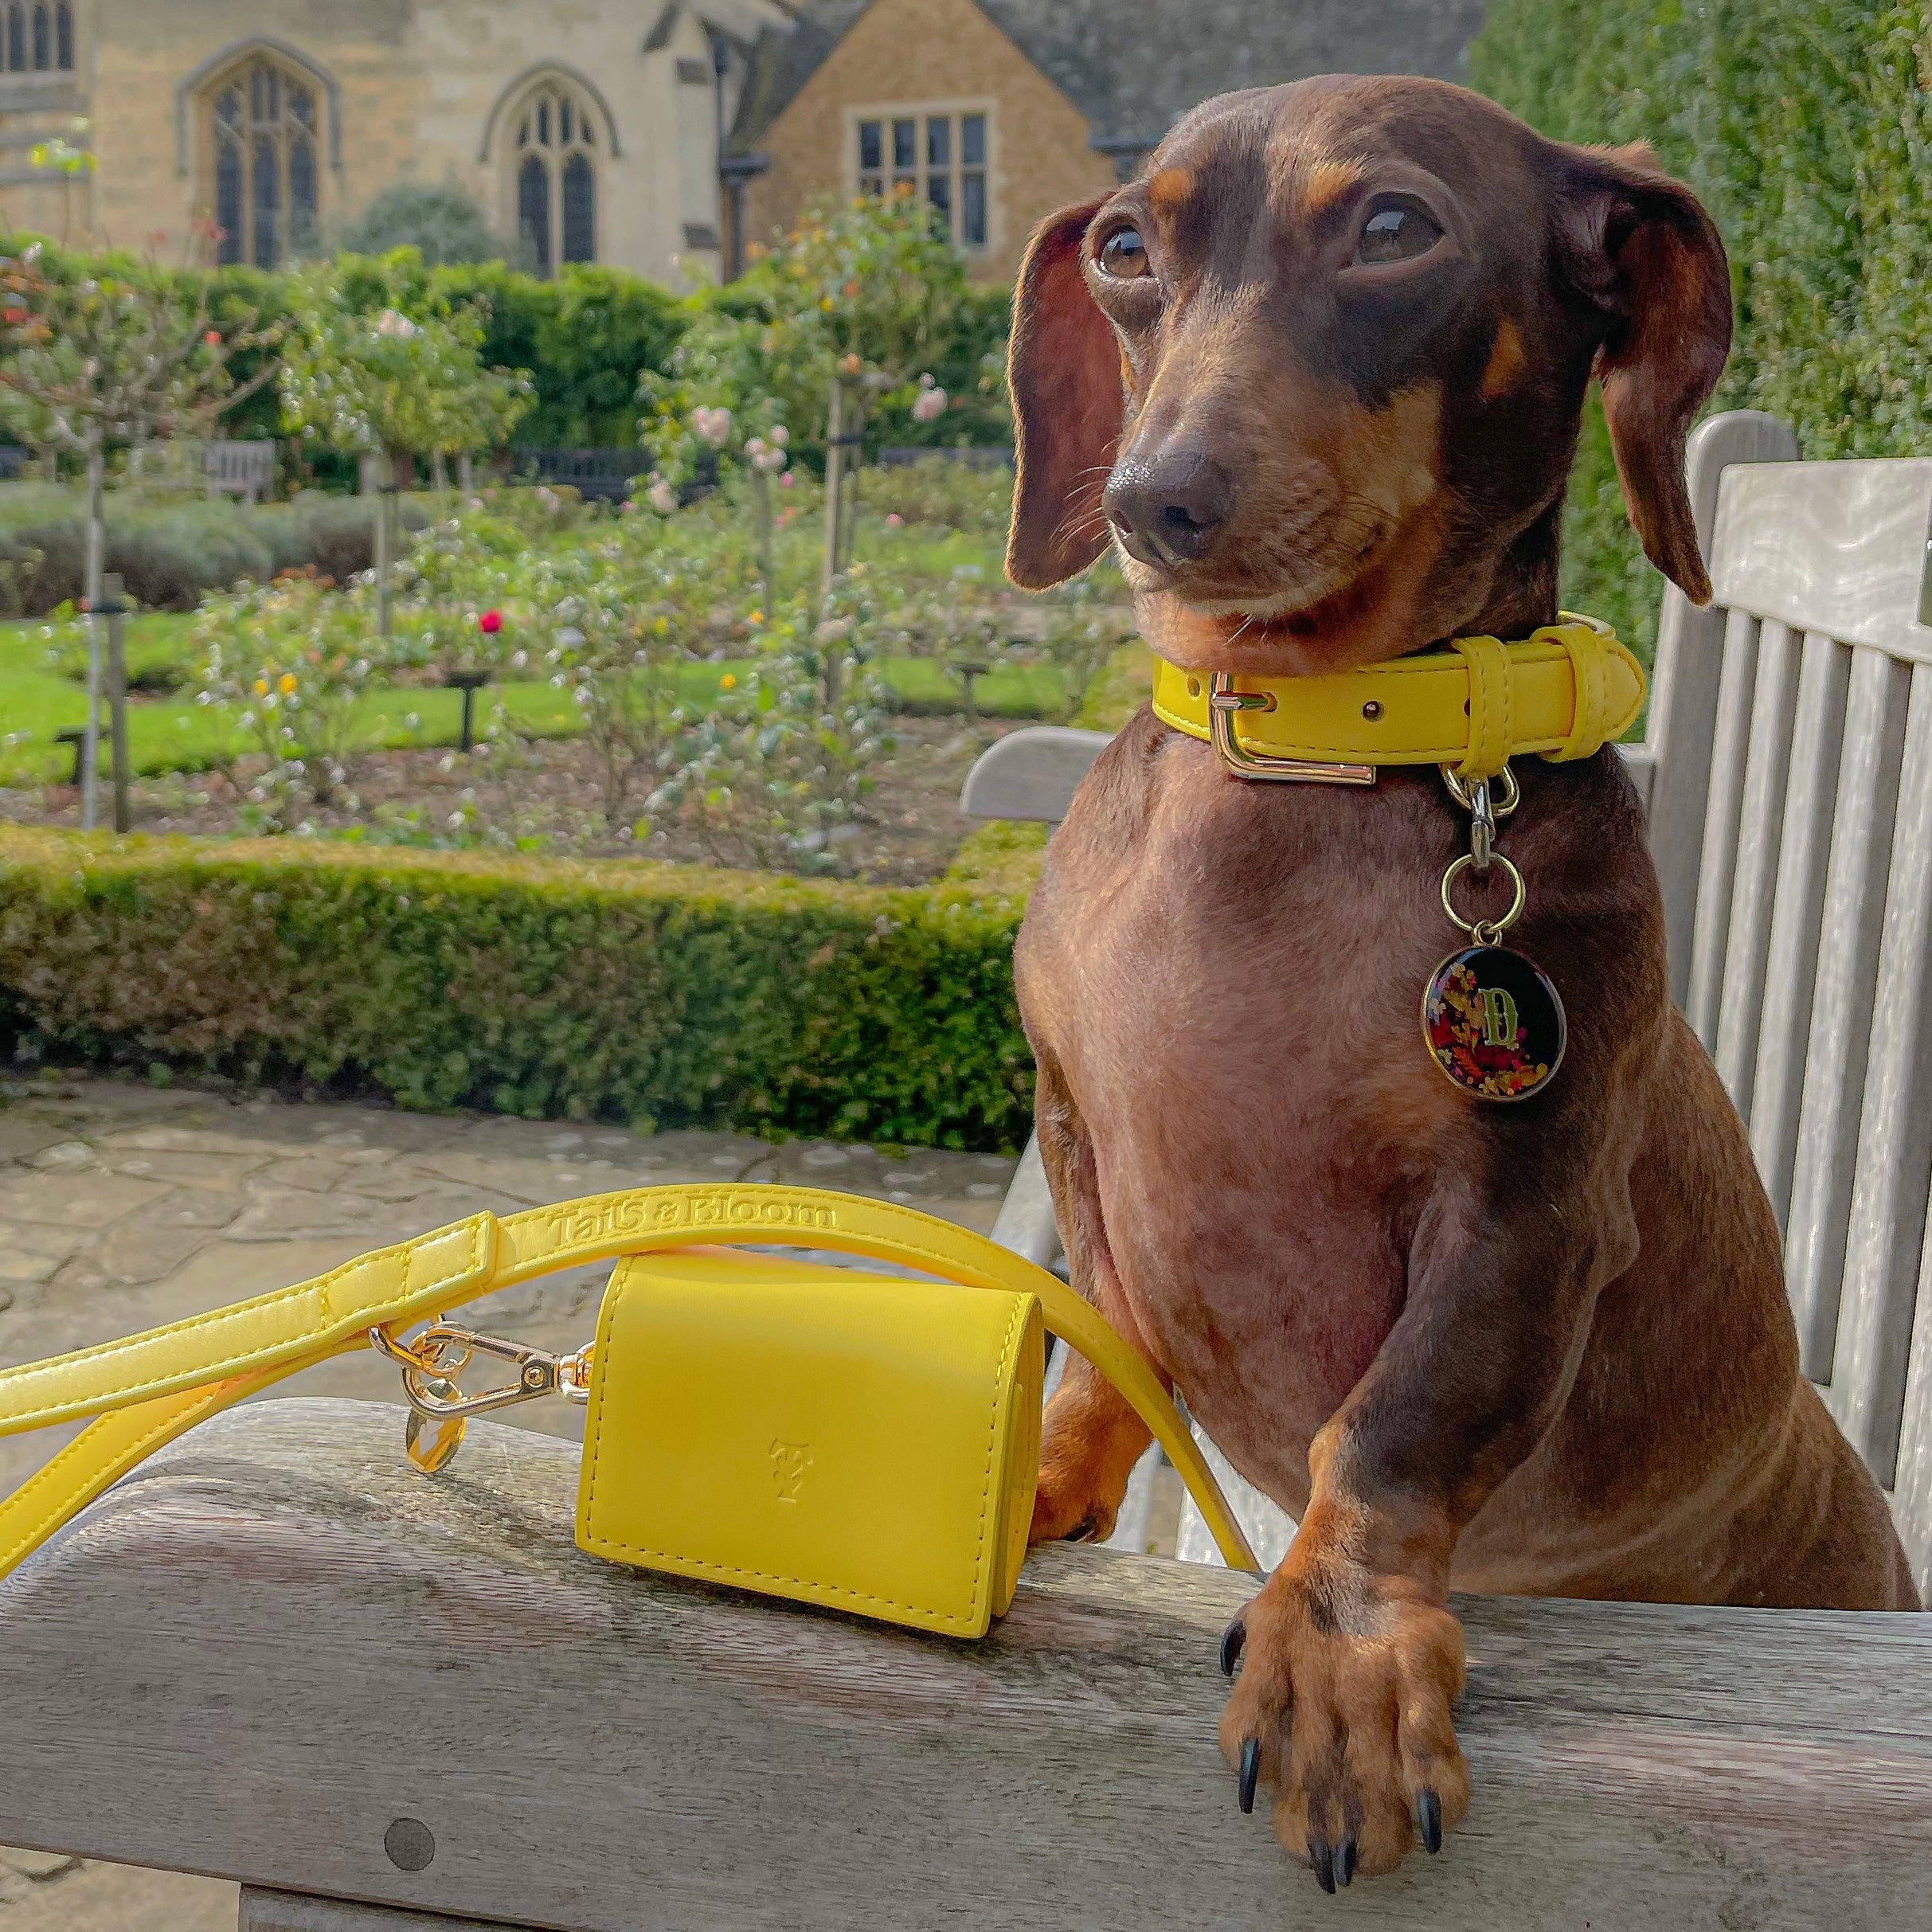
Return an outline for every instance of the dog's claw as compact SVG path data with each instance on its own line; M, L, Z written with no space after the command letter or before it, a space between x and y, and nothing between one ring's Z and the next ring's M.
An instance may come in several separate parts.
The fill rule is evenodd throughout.
M1333 1895L1337 1889L1334 1854L1329 1844L1325 1839L1317 1836L1309 1840L1308 1850L1316 1879L1324 1893Z
M1351 1884L1357 1867L1358 1851L1355 1839L1351 1835L1344 1837L1336 1850L1334 1856L1334 1875L1338 1887L1347 1887Z
M1219 1667L1224 1676L1232 1679L1242 1655L1246 1639L1245 1618L1238 1616L1226 1628L1221 1640L1219 1655Z
M1239 1808L1243 1814L1252 1814L1260 1766L1260 1747L1258 1739L1250 1737L1243 1744L1240 1755L1238 1786Z
M1422 1790L1417 1804L1417 1821L1420 1836L1426 1850L1432 1855L1439 1852L1442 1840L1441 1807L1439 1794L1432 1788Z

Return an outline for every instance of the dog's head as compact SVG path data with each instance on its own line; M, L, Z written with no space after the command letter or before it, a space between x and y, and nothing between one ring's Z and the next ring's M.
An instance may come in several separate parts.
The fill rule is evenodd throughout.
M1019 463L1007 571L1026 589L1058 583L1115 545L1150 641L1188 668L1265 672L1325 671L1394 655L1477 624L1533 625L1554 598L1556 523L1590 375L1598 373L1628 507L1649 557L1698 602L1710 594L1682 475L1685 433L1723 368L1732 324L1728 272L1720 238L1699 204L1641 147L1603 152L1549 142L1480 96L1436 81L1341 76L1218 97L1179 122L1132 184L1049 219L1031 242L1017 295L1010 357Z

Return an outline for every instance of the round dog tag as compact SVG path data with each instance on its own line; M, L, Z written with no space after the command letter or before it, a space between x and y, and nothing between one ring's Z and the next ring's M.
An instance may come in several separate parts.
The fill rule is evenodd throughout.
M1561 1063L1566 1042L1566 1024L1562 1002L1550 980L1526 956L1500 945L1472 945L1454 952L1442 962L1429 982L1422 999L1422 1027L1432 1054L1447 1077L1459 1087L1485 1101L1513 1101L1527 1098L1547 1084Z

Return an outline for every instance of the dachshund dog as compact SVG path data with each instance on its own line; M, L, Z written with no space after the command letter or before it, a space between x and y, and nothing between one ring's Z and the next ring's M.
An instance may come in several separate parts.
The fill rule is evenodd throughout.
M1502 844L1528 883L1520 944L1561 989L1570 1034L1561 1073L1530 1099L1492 1106L1445 1080L1418 1034L1419 993L1452 941L1437 892L1470 823L1428 768L1384 768L1372 788L1250 782L1144 710L1101 755L1052 842L1015 956L1021 1007L1038 1065L1037 1127L1073 1281L1175 1388L1241 1472L1300 1520L1289 1554L1227 1634L1223 1666L1239 1672L1220 1733L1245 1807L1266 1786L1281 1843L1330 1890L1438 1844L1465 1813L1469 1783L1450 1716L1465 1670L1450 1590L1703 1603L1916 1609L1913 1578L1878 1489L1801 1373L1776 1226L1738 1118L1668 991L1664 920L1640 805L1613 749L1560 765L1528 758ZM1024 261L1010 356L1020 459L1007 570L1023 589L1050 587L1114 548L1152 648L1183 670L1281 677L1339 671L1472 634L1516 638L1555 620L1559 510L1594 373L1632 518L1650 558L1695 601L1710 596L1682 475L1686 430L1722 370L1732 326L1727 264L1713 223L1642 145L1607 152L1554 143L1471 92L1423 80L1330 76L1213 99L1175 125L1134 182L1046 221ZM1048 1410L1033 1539L1106 1535L1148 1433L1109 1384L1076 1359Z

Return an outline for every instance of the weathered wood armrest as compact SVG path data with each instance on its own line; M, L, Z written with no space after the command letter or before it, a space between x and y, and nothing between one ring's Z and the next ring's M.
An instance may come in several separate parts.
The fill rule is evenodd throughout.
M113 1492L0 1589L0 1840L515 1925L619 1932L639 1928L1157 1927L1329 1925L1433 1928L1899 1927L1922 1922L1932 1873L1932 1622L1918 1617L1700 1610L1513 1600L1464 1601L1472 1668L1460 1721L1476 1787L1470 1821L1441 1854L1328 1900L1274 1846L1265 1817L1242 1817L1215 1749L1218 1636L1252 1586L1225 1570L1067 1547L1034 1556L1011 1614L984 1644L962 1646L602 1565L572 1543L576 1452L566 1444L483 1424L443 1477L421 1478L404 1461L396 1410L339 1402L279 1402L211 1422Z

